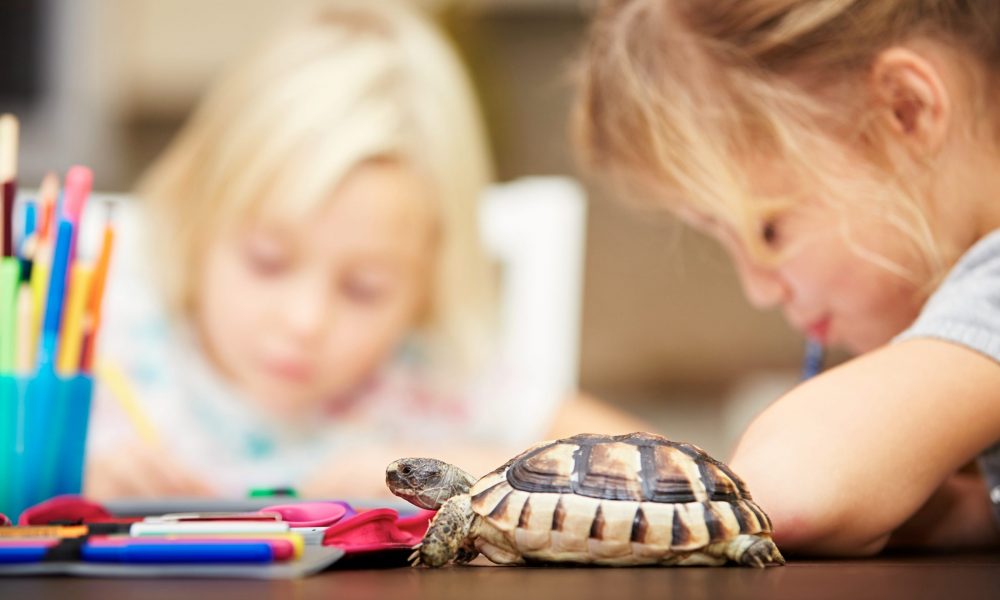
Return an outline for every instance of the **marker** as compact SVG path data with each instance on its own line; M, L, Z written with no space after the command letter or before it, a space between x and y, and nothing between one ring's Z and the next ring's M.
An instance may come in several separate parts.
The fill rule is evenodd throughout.
M299 496L296 489L289 487L266 488L252 488L249 492L248 496L251 498L263 498L272 497L295 498Z
M268 563L296 558L298 550L293 541L280 539L267 540L239 539L169 540L165 539L138 540L129 538L108 538L94 537L80 547L80 558L87 562L110 562L135 564L220 563ZM59 544L59 540L41 539L37 540L13 540L0 542L0 564L34 563L43 561L51 550Z
M91 532L90 527L86 525L60 526L51 525L53 526L13 526L0 528L0 540L9 539L42 538L72 538L81 537Z
M822 371L824 359L824 349L822 344L813 340L809 340L806 345L805 354L803 359L802 372L801 376L802 380L807 380L817 375Z
M65 179L65 189L63 203L63 216L73 224L73 233L70 244L69 257L70 264L75 258L78 232L81 218L86 202L91 191L93 175L89 168L77 165L70 168Z
M41 562L45 557L53 543L45 544L20 544L11 546L5 545L0 545L0 564L20 564Z
M183 535L255 534L289 533L290 527L289 523L280 521L210 521L206 522L188 521L186 522L143 522L133 524L130 529L130 534L135 537L148 536Z
M256 534L223 534L208 536L193 535L144 537L133 537L120 535L91 537L87 542L97 545L107 546L114 545L144 545L149 546L161 544L195 543L214 544L256 544L265 543L270 545L276 560L283 560L300 557L304 553L305 544L302 536L295 533L262 535Z
M249 542L229 541L211 542L207 541L189 542L168 541L161 543L87 543L82 547L81 556L86 562L158 563L269 563L275 560L275 553L271 542Z

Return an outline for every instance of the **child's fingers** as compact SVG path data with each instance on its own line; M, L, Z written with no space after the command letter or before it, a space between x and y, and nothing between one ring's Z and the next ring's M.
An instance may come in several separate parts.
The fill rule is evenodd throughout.
M88 489L90 494L97 498L136 497L148 497L157 495L156 478L150 476L149 469L143 468L142 461L134 453L124 452L113 456L109 456L93 460L91 472L88 476Z
M165 493L169 495L196 497L209 497L218 495L214 489L202 479L175 462L170 460L159 463L160 475L165 489Z
M144 446L133 446L122 450L114 455L93 460L88 472L87 493L95 498L181 496L211 496L215 493L208 484L193 476L184 468L165 456L163 449Z
M169 457L166 450L157 446L146 446L141 449L142 460L134 461L147 469L146 479L153 482L153 487L158 495L177 496L210 496L215 495L208 484L193 474L184 466Z

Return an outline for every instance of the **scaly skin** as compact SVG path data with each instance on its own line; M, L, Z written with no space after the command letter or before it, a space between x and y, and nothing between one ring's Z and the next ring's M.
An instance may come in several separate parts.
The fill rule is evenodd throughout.
M420 564L430 567L440 567L457 558L465 562L472 559L468 556L468 535L475 515L471 507L471 497L466 494L460 494L444 502L437 514L432 521L418 549L418 555L413 563L415 567ZM464 551L458 556L460 548Z

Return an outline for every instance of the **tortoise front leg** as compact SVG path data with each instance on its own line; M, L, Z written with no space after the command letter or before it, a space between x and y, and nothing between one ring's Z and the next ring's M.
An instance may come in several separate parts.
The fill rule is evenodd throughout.
M425 535L417 551L418 555L413 563L414 566L422 564L432 567L440 567L459 556L459 549L467 544L474 515L471 505L471 498L466 494L460 494L444 502L431 522Z
M476 548L474 541L470 538L466 538L465 542L459 547L455 557L453 560L456 564L464 564L470 562L479 556L479 552Z

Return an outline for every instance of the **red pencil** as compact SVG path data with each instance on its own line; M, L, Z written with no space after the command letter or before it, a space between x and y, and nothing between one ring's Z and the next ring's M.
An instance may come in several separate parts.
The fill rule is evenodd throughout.
M2 239L2 257L8 257L14 256L13 240L13 208L16 190L18 131L18 121L12 114L3 114L0 118L0 182L2 182L2 215L0 219L2 223L2 231L0 235Z

